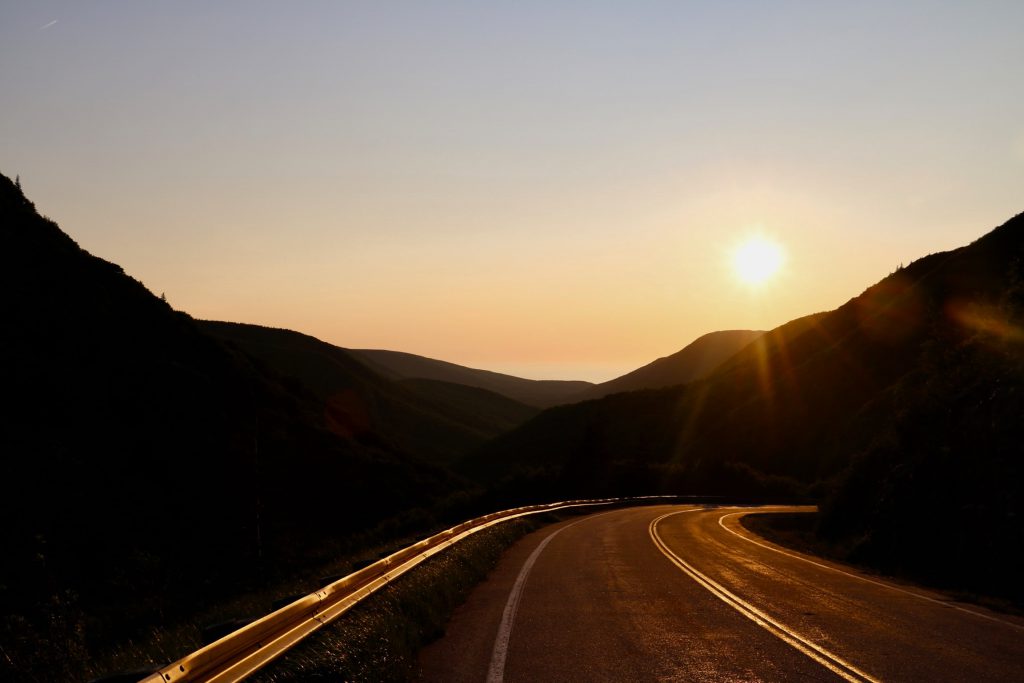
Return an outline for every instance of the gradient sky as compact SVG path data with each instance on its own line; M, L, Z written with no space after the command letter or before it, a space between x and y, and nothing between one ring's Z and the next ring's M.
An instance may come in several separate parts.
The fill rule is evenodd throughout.
M838 306L905 262L971 241L1024 208L1024 2L242 2L7 2L0 5L0 172L20 176L28 196L87 250L112 261L194 317L251 322L299 330L343 346L397 349L525 376L604 380L677 350L704 332L732 328L769 328L801 315ZM775 238L789 253L783 272L761 289L742 285L729 268L729 251L754 232Z

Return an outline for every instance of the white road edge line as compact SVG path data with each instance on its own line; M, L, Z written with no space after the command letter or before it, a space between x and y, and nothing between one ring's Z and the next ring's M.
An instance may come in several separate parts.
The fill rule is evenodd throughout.
M649 526L649 533L657 548L671 561L700 585L738 612L780 639L842 678L853 683L881 683L877 679L857 668L837 655L816 644L775 620L762 611L737 596L696 569L673 552L663 541L657 531L657 524L668 517L692 511L688 510L664 514L652 521Z
M727 527L724 523L724 519L737 515L758 514L753 511L741 511L722 515L718 521L719 525L728 532L744 540L759 546L790 557L872 584L966 613L1024 631L1024 625L1002 619L966 608L953 603L924 595L890 584L846 571L760 542L737 532Z
M527 578L533 566L542 552L551 540L563 531L585 521L621 510L614 510L595 515L589 515L557 530L545 538L534 550L525 562L513 586L504 610L495 641L493 652L486 680L489 683L504 683L504 673L510 639L516 615Z

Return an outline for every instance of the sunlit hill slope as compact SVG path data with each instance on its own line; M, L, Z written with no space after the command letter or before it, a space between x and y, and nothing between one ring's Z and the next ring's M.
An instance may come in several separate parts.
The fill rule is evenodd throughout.
M728 330L713 332L703 335L676 353L656 360L621 377L595 385L576 396L577 401L603 397L611 394L644 389L657 389L691 382L704 377L733 355L762 335L764 331L740 330Z

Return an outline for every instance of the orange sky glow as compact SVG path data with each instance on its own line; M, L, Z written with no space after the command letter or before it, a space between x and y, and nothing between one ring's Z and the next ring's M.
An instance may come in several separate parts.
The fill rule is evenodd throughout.
M86 249L113 262L192 316L288 327L345 347L395 349L529 377L606 380L680 349L701 334L718 329L767 329L808 313L834 308L913 258L970 242L1024 208L1024 96L1019 85L1024 46L1016 32L1024 20L1020 3L919 5L868 2L850 6L792 2L736 6L730 3L629 3L596 7L526 2L502 7L472 3L307 3L269 8L227 2L196 6L51 2L0 9L2 172L20 176L30 198ZM737 277L732 259L736 246L753 234L767 235L785 250L781 269L756 287Z

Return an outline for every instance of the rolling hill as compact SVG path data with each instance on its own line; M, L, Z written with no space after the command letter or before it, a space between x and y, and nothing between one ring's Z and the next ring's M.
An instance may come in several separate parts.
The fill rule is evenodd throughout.
M324 406L330 425L346 434L368 430L387 437L399 449L435 464L447 465L486 441L514 428L537 413L538 409L485 389L432 379L387 379L374 372L352 352L297 332L235 323L205 321L199 324L204 331L234 346L263 363L273 371L309 389Z
M584 381L532 380L490 371L469 368L451 363L402 352L382 350L370 350L363 349L350 351L370 367L384 376L396 379L424 379L435 380L479 388L503 395L521 403L542 408L570 402L594 384Z
M713 332L703 335L676 353L658 359L625 375L593 386L577 396L577 400L586 400L603 397L615 393L662 388L691 382L705 376L730 357L762 335L764 331L738 330Z

